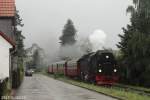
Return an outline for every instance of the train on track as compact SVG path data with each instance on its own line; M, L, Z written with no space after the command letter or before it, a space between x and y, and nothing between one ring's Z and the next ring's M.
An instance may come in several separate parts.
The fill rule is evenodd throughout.
M117 82L118 82L119 78L118 74L119 68L115 59L112 53L106 50L99 50L96 52L94 52L84 55L80 58L72 60L56 62L50 65L49 65L48 69L48 73L55 74L64 74L66 76L73 78L78 78L84 81L85 81L98 84L99 85L112 85Z

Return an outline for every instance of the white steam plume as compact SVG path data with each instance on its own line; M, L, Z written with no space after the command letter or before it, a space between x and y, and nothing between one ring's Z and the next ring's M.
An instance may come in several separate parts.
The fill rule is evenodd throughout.
M95 52L95 51L103 49L103 48L105 44L106 38L107 36L105 32L99 29L97 30L96 30L91 34L88 36L88 38L83 41L79 41L75 44L74 45L70 45L60 46L59 52L59 56L61 60L64 59L70 59L79 58L84 54L85 54L89 52L93 52L91 51Z
M61 46L59 51L59 55L61 59L73 59L81 57L83 54L83 53L80 49L80 47L78 43L77 43L73 45L71 45Z
M88 38L90 43L91 43L92 47L92 51L96 51L103 48L105 44L106 38L107 36L105 32L99 29L95 30L92 34L90 34Z

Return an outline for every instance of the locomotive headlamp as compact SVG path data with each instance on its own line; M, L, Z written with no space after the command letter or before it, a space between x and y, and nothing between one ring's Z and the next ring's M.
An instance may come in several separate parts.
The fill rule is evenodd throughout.
M117 69L114 69L114 72L117 72Z
M99 70L100 74L102 71L100 68Z
M108 59L109 57L107 54L106 58Z

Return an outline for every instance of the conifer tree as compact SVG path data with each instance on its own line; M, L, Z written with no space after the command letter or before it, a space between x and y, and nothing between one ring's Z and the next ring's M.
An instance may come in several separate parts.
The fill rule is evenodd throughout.
M127 8L127 12L130 13L131 13L131 17L130 22L131 20L131 25L127 25L127 28L123 28L124 35L119 35L120 39L121 37L121 42L119 42L117 46L118 46L123 53L123 55L124 61L123 59L124 65L127 69L128 75L128 79L131 83L135 83L141 85L150 86L150 77L147 76L150 76L150 61L149 63L150 55L150 45L149 47L150 41L150 0L133 0L134 6L130 6Z
M60 42L62 46L68 45L72 45L75 44L76 40L76 32L77 32L71 19L68 19L66 24L65 24L64 28L62 32L62 36L59 38L61 42Z

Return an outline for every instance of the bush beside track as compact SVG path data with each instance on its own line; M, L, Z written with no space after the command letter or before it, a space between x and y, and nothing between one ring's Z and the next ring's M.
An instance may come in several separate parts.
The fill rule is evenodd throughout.
M150 100L150 97L145 95L141 95L137 93L135 93L131 91L126 91L126 89L121 88L117 89L119 88L116 89L112 87L113 88L109 87L111 88L100 86L96 86L96 85L83 82L82 82L78 80L74 80L64 76L65 75L61 75L55 74L56 75L45 73L47 72L42 71L42 72L37 73L39 74L39 73L55 79L71 84L77 86L90 90L96 92L112 97L120 100Z

